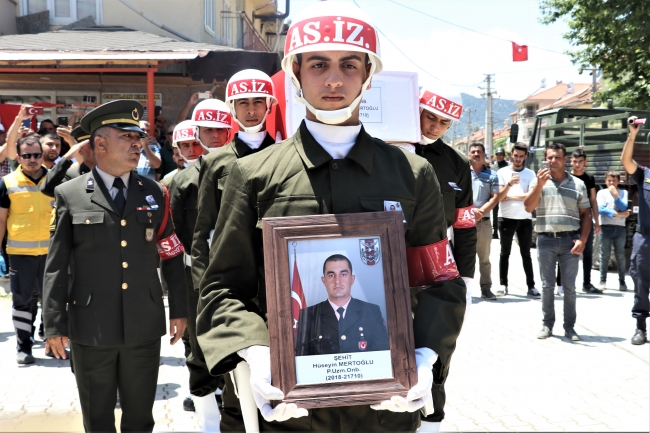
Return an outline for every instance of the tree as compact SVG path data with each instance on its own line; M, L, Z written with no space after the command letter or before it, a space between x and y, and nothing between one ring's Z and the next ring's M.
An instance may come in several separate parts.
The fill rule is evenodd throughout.
M606 89L602 89L596 97L602 101L612 97L618 105L623 105L638 109L650 107L650 0L543 0L540 4L542 15L541 23L550 24L562 19L568 24L570 30L563 35L576 48L568 52L571 56L572 62L580 67L581 71L597 64L610 84Z

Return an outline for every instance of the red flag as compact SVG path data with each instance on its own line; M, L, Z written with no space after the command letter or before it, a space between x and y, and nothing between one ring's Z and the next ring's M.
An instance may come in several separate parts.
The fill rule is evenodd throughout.
M513 42L512 41L513 57L513 62L527 61L528 59L528 46L526 45L519 45Z
M286 113L285 86L285 73L281 70L271 77L274 84L275 91L275 95L278 101L277 105L273 106L271 113L267 116L266 125L266 129L273 138L283 140L288 138L287 136L285 119Z
M300 310L308 307L305 298L303 290L297 265L297 261L294 259L293 279L292 284L291 290L292 306L292 312L293 326L294 338L297 333L297 327L298 321L300 317Z

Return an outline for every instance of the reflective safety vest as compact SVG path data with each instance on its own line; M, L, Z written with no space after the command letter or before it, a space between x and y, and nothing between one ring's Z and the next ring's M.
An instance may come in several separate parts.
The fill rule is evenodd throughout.
M12 255L44 255L48 253L50 233L49 229L51 213L54 200L40 192L40 185L45 181L46 175L36 184L25 175L19 165L17 170L7 175L3 179L5 183L10 201L7 223L7 254Z

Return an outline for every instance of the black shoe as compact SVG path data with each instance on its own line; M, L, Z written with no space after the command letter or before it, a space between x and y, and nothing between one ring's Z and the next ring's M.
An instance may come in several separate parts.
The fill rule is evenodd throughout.
M527 296L536 299L540 299L541 297L541 295L539 291L535 288L529 288L527 292Z
M625 282L623 281L622 280L619 284L619 291L627 291L628 289Z
M492 235L492 239L499 239L499 235L496 233L495 233Z
M572 330L565 331L565 337L570 339L572 341L579 341L581 340L579 336L575 331L574 329L570 329Z
M484 289L486 290L482 290L482 294L481 297L490 300L495 300L497 299L495 295L492 293L490 289Z
M195 412L195 405L190 395L183 400L183 408L186 412L187 411Z
M601 294L604 292L603 291L596 288L593 284L591 284L583 286L582 290L584 293L595 294Z
M18 364L21 365L29 364L33 364L35 361L34 357L30 354L22 351L18 351L16 359Z
M647 340L647 332L639 329L636 329L635 333L630 342L634 345L640 345L644 344Z

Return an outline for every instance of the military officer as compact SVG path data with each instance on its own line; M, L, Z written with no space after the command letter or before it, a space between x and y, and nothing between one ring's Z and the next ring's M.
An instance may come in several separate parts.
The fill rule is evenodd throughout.
M187 305L183 266L183 246L174 232L169 216L169 201L160 184L134 173L141 150L140 138L144 135L138 123L143 111L139 102L119 100L97 107L82 118L81 127L91 133L90 144L97 162L93 170L59 186L54 191L56 206L52 213L50 251L45 265L44 306L45 337L55 356L65 358L64 347L71 340L72 354L85 431L115 431L114 410L118 390L122 410L121 431L152 431L154 424L152 411L156 390L161 340L166 331L164 302L157 270L160 257L169 263L163 270L169 287L170 344L180 339L186 327ZM71 289L68 284L68 268L73 259Z
M204 158L199 179L199 212L194 235L192 249L193 268L192 273L194 286L197 291L209 260L210 242L221 204L221 197L230 166L235 160L266 148L275 142L265 129L266 117L277 100L274 95L274 86L270 77L262 71L247 69L234 74L228 82L226 92L226 102L240 129L228 145Z
M307 106L307 117L293 137L258 153L236 160L232 165L224 191L208 267L202 280L197 323L197 336L212 374L223 374L232 370L244 359L250 366L250 385L259 413L258 419L261 431L415 431L420 424L420 409L430 410L433 365L438 357L442 360L438 380L443 380L461 327L465 310L465 284L459 276L446 236L444 216L438 210L442 202L439 185L430 164L423 159L373 138L366 133L359 121L359 103L374 73L382 69L377 32L366 14L350 3L337 1L315 2L296 16L288 31L282 68L291 78L298 99ZM280 403L272 409L270 401L284 398L280 390L271 386L269 336L265 320L266 308L261 219L268 217L369 212L383 211L386 201L399 201L406 220L405 231L410 283L415 292L414 327L418 381L405 398L396 397L373 406L322 408L307 411L292 404ZM431 261L435 270L424 271L423 257L447 257ZM233 430L222 423L222 430Z
M630 274L634 281L635 293L634 304L632 310L632 315L637 321L636 331L630 342L635 345L643 345L647 340L647 327L646 320L650 313L650 269L648 265L650 261L650 168L640 165L633 158L634 144L641 125L634 123L638 117L634 116L629 119L629 134L624 146L620 159L625 169L629 173L631 178L637 185L639 197L638 203L639 209L636 230L633 239L633 248L631 257Z
M357 277L353 274L351 261L343 254L334 254L326 259L324 264L322 281L327 291L328 299L315 305L300 310L296 343L296 356L388 350L389 346L387 330L378 305L363 301L352 297L352 287Z
M210 375L206 367L201 350L196 340L196 313L198 301L198 291L193 290L191 275L191 257L187 252L191 251L192 238L194 233L194 227L197 217L199 180L199 173L202 163L204 150L196 138L196 129L189 120L181 122L174 128L172 146L180 149L181 155L188 167L177 173L172 179L169 190L171 200L172 218L176 232L184 247L186 286L188 297L188 320L187 331L189 346L189 354L186 349L186 364L190 372L189 387L202 431L214 431L219 429L219 410L214 393L218 385L218 378ZM162 261L162 270L168 265L168 261Z
M90 134L86 132L79 126L71 130L71 137L70 141L75 141L71 145L70 149L49 172L44 182L41 186L41 192L46 195L54 198L54 191L55 187L63 183L86 173L90 172L95 165L95 158L89 143ZM75 165L71 161L81 155L82 161Z

